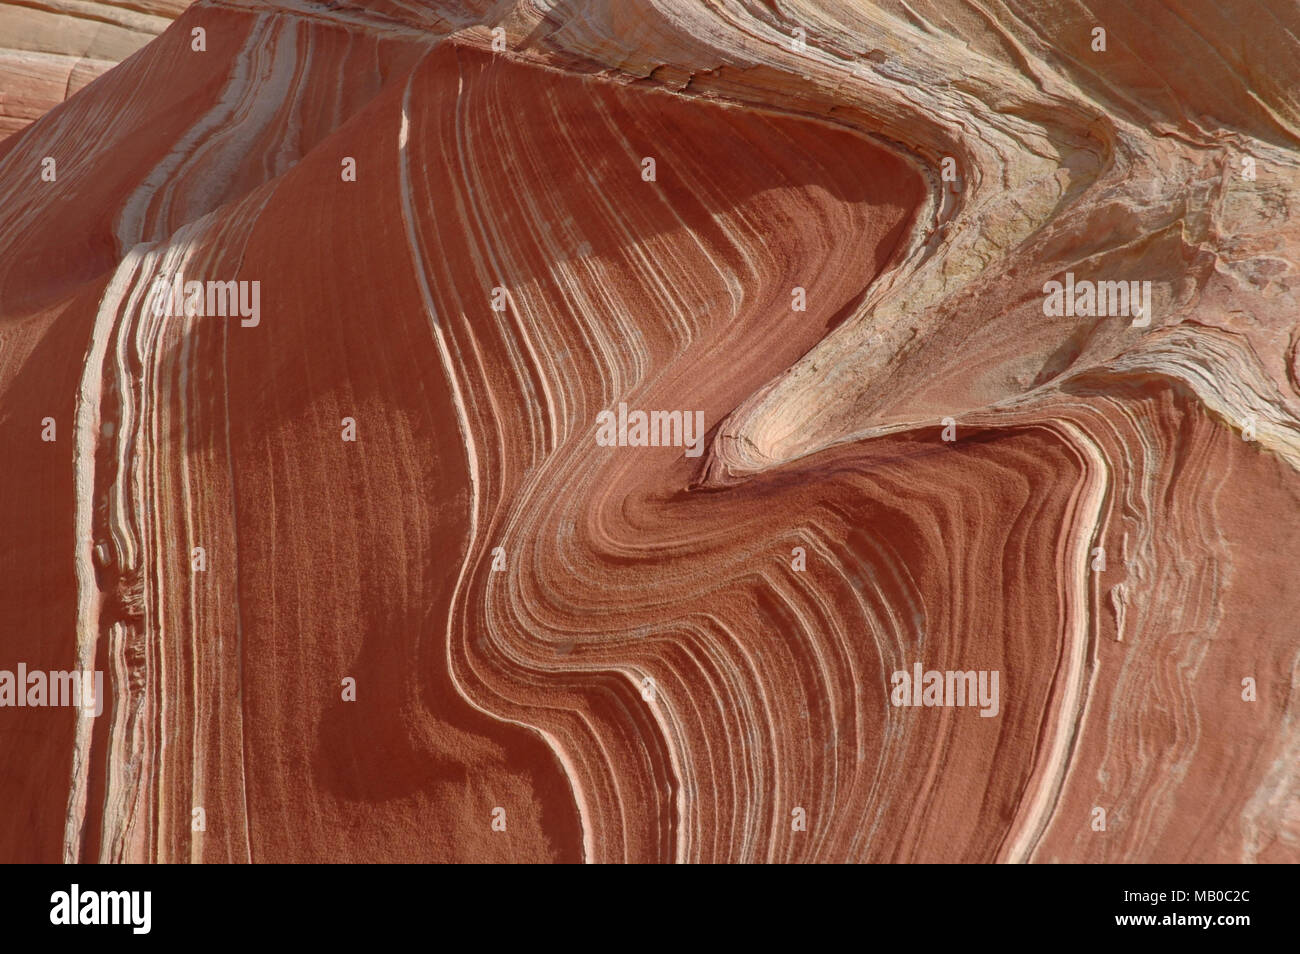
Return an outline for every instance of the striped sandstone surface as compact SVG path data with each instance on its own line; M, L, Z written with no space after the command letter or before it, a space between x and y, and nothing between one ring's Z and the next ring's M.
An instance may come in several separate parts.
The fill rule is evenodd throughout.
M188 0L139 0L130 3L83 0L3 0L0 4L0 139L21 129L158 36L188 4Z
M1300 587L1300 334L1296 296L1300 12L1286 1L1228 13L1211 0L1164 4L629 0L449 3L201 2L115 8L121 31L46 42L43 16L90 18L94 3L5 4L6 47L40 54L26 86L7 52L0 81L39 117L0 145L0 669L102 669L110 696L97 720L58 707L0 709L0 861L1181 862L1300 861ZM1044 285L1065 275L1153 283L1151 320L1044 315ZM619 405L704 412L705 448L601 446L596 419ZM893 705L891 674L924 669L1000 672L1000 711ZM260 320L158 314L152 291L177 279L260 283ZM72 56L119 64L59 104Z

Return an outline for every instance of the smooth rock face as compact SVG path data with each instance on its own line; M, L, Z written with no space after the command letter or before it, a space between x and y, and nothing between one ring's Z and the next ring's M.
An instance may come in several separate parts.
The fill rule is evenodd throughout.
M117 8L121 33L48 27L70 5L2 6L4 119L0 175L0 704L4 671L102 670L107 691L97 719L69 707L0 705L0 861L1231 861L1300 861L1300 588L1300 338L1296 294L1300 10L1286 2L1243 17L1209 0L1160 4L724 3L562 0L545 13L528 3L198 3ZM132 57L155 21L177 19Z
M155 38L189 5L189 0L133 0L129 2L94 2L90 0L46 0L42 2L0 1L0 139L23 128Z

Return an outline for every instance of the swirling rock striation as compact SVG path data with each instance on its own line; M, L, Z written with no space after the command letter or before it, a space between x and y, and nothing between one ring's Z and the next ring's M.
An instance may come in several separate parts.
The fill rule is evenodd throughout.
M97 720L60 708L0 708L0 859L52 861L1296 861L1300 853L1294 561L1300 554L1300 414L1295 287L1299 14L1283 2L1246 17L1213 4L804 2L312 3L200 0L143 49L0 144L0 431L4 435L3 668L104 670L110 692ZM971 697L931 693L926 673L970 675ZM1048 303L1053 281L1069 288L1066 313Z

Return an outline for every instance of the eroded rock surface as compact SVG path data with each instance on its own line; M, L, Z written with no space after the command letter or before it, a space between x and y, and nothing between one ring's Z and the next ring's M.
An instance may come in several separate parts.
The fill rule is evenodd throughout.
M38 120L0 143L0 509L0 669L103 670L109 691L99 719L52 707L0 708L0 859L34 861L1300 861L1295 561L1300 557L1300 409L1295 259L1300 13L1280 1L1247 16L1216 4L844 2L270 3L204 2L117 11L124 34L85 33L45 51L40 17L98 5L0 6L47 73L12 88ZM55 55L118 61L149 31L135 17L177 19L145 47L55 108ZM955 703L899 680L928 672L967 674L996 698ZM638 412L661 412L663 446L638 446Z

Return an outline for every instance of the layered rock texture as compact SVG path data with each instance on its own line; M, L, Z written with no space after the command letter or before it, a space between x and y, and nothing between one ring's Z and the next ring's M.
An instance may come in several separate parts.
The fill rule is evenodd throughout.
M0 670L104 672L103 715L38 704L0 707L0 861L1262 862L1300 861L1300 587L1300 330L1296 294L1300 10L1292 3L752 2L675 0L407 3L201 1L193 5L7 4L1 80L9 129L44 116L0 142ZM173 17L160 36L57 106L72 91ZM50 16L106 26L47 40Z
M83 0L0 0L0 138L18 131L156 37L188 4L189 0L140 0L130 3Z

